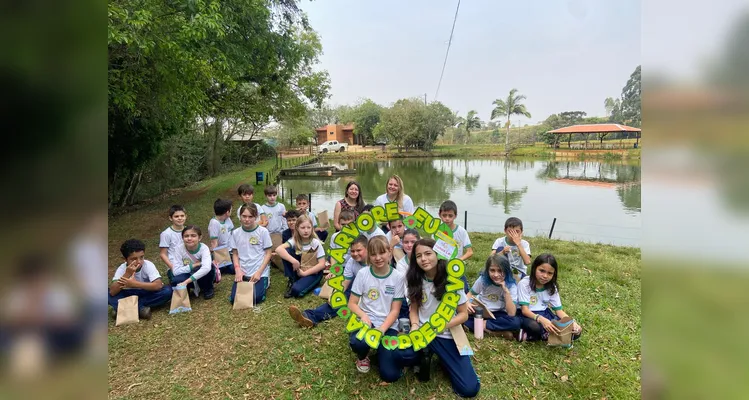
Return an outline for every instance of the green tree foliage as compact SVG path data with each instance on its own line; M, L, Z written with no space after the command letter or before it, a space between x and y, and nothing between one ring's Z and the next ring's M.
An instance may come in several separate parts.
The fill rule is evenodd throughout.
M360 144L368 145L374 143L374 132L381 119L381 115L384 108L370 99L366 99L357 105L343 112L341 116L341 123L354 123L354 133L358 138Z
M374 130L375 139L386 139L390 145L396 145L399 149L412 147L430 151L438 138L444 134L446 129L456 124L455 117L451 110L438 101L425 105L421 99L400 99L391 107L382 111L380 122Z
M467 114L465 118L459 116L458 123L458 128L465 130L465 143L467 143L470 138L470 134L471 130L481 129L482 123L475 110L470 110Z
M638 65L632 74L622 90L621 101L621 118L625 124L635 127L641 127L641 66Z
M531 114L527 111L526 106L521 102L526 99L526 95L517 95L518 89L513 88L509 93L505 100L497 99L492 103L496 106L492 111L490 119L492 120L506 117L506 122L505 124L506 132L505 142L506 150L509 146L510 118L514 115L521 115L530 118Z

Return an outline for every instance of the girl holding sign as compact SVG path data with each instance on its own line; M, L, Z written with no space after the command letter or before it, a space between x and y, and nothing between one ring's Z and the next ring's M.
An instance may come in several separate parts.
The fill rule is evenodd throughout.
M411 256L411 267L408 271L407 277L410 308L411 331L418 329L424 324L429 322L430 318L437 310L441 300L447 292L447 260L438 260L437 254L434 250L435 240L428 238L423 238L415 243ZM428 373L432 354L437 354L441 364L449 376L454 392L462 397L474 397L479 393L480 383L471 362L470 357L461 355L449 329L455 326L459 326L468 320L467 299L463 290L457 290L458 299L456 311L454 316L427 346L422 352L421 357L422 361L420 367L422 376ZM416 358L411 347L404 354L404 359L411 359ZM413 267L418 264L418 268Z

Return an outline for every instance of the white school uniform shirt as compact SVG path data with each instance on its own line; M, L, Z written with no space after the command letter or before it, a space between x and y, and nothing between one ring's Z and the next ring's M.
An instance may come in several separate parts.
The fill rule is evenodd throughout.
M363 235L369 240L373 237L378 236L387 236L382 230L380 227L375 227L375 229L374 230L369 232L360 230L360 233Z
M284 204L277 202L272 206L267 204L263 206L264 211L266 216L268 220L268 224L266 227L271 235L276 233L280 234L286 229L288 229L288 226L285 217L283 216L286 211Z
M415 209L414 204L412 200L408 195L404 194L403 196L402 207L399 207L399 211L411 213L415 213ZM386 193L377 197L373 205L378 206L383 206L387 203L392 202L388 198Z
M152 262L148 260L144 260L142 267L134 273L134 277L136 281L144 283L149 283L161 278L160 274L155 266ZM127 263L121 263L118 267L112 279L113 282L118 280L125 274L127 267ZM128 290L131 288L123 288L123 290Z
M496 251L501 247L510 247L510 251L506 255L510 263L511 267L515 270L523 272L523 274L527 274L527 266L523 262L522 258L519 253L518 246L515 244L509 246L506 240L506 236L495 240L492 246L492 250ZM531 252L529 244L526 240L522 239L521 244L526 253L530 258Z
M265 214L265 211L263 207L258 203L254 203L258 211L258 216L256 221L258 222L260 221L260 217ZM245 204L244 203L240 203L239 207L237 207L238 226L241 227L241 212L240 214L241 206Z
M168 248L168 258L174 266L178 266L181 264L181 260L178 256L178 249L183 243L182 235L182 231L176 231L169 225L160 235L160 239L159 248Z
M306 244L302 243L302 247L301 251L297 253L296 244L293 237L286 242L289 246L288 252L291 253L293 252L297 255L301 255L301 252L306 252L312 250L316 250L316 257L318 260L325 257L325 251L322 243L318 238L313 238L310 242Z
M405 279L409 268L409 256L407 255L397 261L395 267L397 271L402 273ZM407 281L408 280L404 279L404 294L408 293L407 285ZM410 301L406 295L406 302L410 304Z
M228 245L229 239L231 232L234 228L234 225L230 218L227 218L222 222L218 220L215 217L210 220L208 225L209 239L217 239L217 247L225 246Z
M316 214L312 211L307 211L306 214L310 219L314 228L316 228L318 226L318 222L316 216Z
M403 282L405 278L402 274L390 266L389 271L385 276L379 276L375 275L371 268L361 269L352 283L351 293L360 297L359 305L362 310L370 319L375 328L381 326L390 312L393 301L399 300L404 301L405 297ZM388 329L397 329L398 322L397 318Z
M484 275L480 275L478 279L474 283L470 290L473 295L477 297L479 301L486 305L490 312L501 310L506 312L505 296L504 289L492 282L486 283ZM512 301L517 304L518 302L518 288L516 284L512 284L507 288L511 295Z
M529 277L524 277L518 285L518 305L527 305L532 312L539 312L551 307L552 310L557 311L562 309L562 305L558 290L557 289L553 295L550 294L548 290L532 288L530 286L530 281Z
M336 243L335 244L335 239L341 232L339 232L341 231L335 232L330 236L329 247L330 250L339 249L343 247L341 246ZM343 258L343 262L344 268L350 257L350 249L344 254ZM335 260L331 260L331 264L335 264Z
M441 301L434 296L434 284L431 280L423 279L422 282L422 304L418 311L420 326L428 322L431 315L435 313L440 302ZM463 290L459 290L456 292L459 296L458 305L461 305L467 302L467 298ZM437 335L437 337L448 339L452 339L452 335L448 329L446 329Z
M193 264L201 263L200 268L191 275L195 280L200 279L208 273L212 267L211 254L208 246L200 242L197 249L193 252L189 250L183 245L178 250L178 255L180 259L180 263L175 265L173 272L174 275L177 275L187 273L191 273Z
M272 242L268 230L258 224L254 230L246 230L241 226L232 231L229 243L229 249L237 251L241 269L244 276L251 276L255 274L262 265L265 255L266 250L272 248ZM266 264L261 277L269 277L270 271Z
M370 267L365 264L361 264L353 259L354 258L349 258L346 262L344 266L344 270L343 274L344 280L354 280L358 274L362 269L367 269Z

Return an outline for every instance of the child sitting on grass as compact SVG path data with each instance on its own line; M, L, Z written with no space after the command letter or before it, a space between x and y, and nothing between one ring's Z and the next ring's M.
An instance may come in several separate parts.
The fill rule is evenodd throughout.
M309 218L303 215L297 218L294 236L276 249L277 254L284 260L288 262L287 266L291 266L292 271L285 271L285 275L289 277L285 298L296 297L302 297L317 286L322 278L322 271L325 266L325 251L322 243L316 236Z
M530 264L531 260L531 250L528 242L522 239L523 229L523 223L519 218L511 217L505 221L504 227L505 237L499 238L493 243L491 256L498 253L507 256L513 271L514 278L518 281L526 276L527 270L526 265Z
M472 303L475 296L496 318L490 318L485 312L483 316L487 334L497 334L508 339L512 339L514 333L520 329L520 319L516 316L518 297L518 289L512 274L509 262L504 255L495 254L486 260L485 269L475 282L467 295L469 302L467 307L469 314L474 314L476 305ZM474 331L474 321L470 316L464 325L472 332Z

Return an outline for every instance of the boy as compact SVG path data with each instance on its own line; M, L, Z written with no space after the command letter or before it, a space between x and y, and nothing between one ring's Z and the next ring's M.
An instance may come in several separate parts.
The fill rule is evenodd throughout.
M388 241L393 249L398 248L403 248L401 243L405 232L405 226L403 222L403 216L400 214L398 214L398 220L393 220L388 222L388 226L389 230L386 234Z
M170 207L168 214L172 225L165 229L160 235L160 257L167 266L173 272L175 266L182 265L182 261L179 256L178 249L183 243L182 234L186 220L186 213L184 208L180 205L174 205Z
M217 199L214 203L214 211L215 217L210 220L208 225L209 241L209 249L213 252L218 249L220 250L228 247L229 238L234 227L233 223L230 217L232 209L232 201L223 199ZM233 274L234 270L231 260L227 260L220 263L214 261L213 264L224 274Z
M353 211L349 210L342 210L339 214L338 222L342 227L347 225L355 220L355 215ZM329 243L329 248L330 250L342 248L343 247L335 243L335 239L340 233L340 231L331 234L331 239ZM350 250L344 256L344 265L348 260L350 256ZM329 257L328 258L327 266L333 265L335 263L334 260Z
M170 302L172 295L172 288L168 285L163 285L160 274L152 262L144 259L145 251L145 245L141 240L131 239L124 242L120 248L124 261L116 270L109 289L108 300L109 305L117 312L118 300L127 297L134 295L138 296L139 318L144 319L150 319L151 315L150 307L154 307Z
M343 275L344 279L342 286L344 290L344 294L348 300L350 293L350 285L358 273L361 269L368 268L367 264L367 240L365 236L359 235L352 243L349 248L350 258L345 262ZM289 312L291 316L301 327L310 328L323 321L336 317L336 311L326 302L315 309L308 309L303 312L297 307L293 305L289 307ZM324 279L329 279L334 276L329 273ZM348 212L345 210L340 213Z
M321 242L325 242L328 236L328 232L326 230L318 228L318 224L315 213L310 210L308 211L309 204L309 200L306 194L299 194L295 199L297 211L299 211L301 215L307 215L310 219L314 228L316 234Z
M297 210L288 210L285 214L286 226L288 227L282 233L282 243L284 243L294 236L293 235L296 225L296 221L300 214Z
M241 219L239 210L242 204L255 204L259 214L258 221L259 226L266 226L268 222L265 216L265 212L263 208L260 204L254 202L254 187L248 184L243 184L238 187L237 192L241 199L242 203L238 209L237 213L237 217L241 224Z
M254 283L254 304L258 304L264 301L269 283L270 269L268 265L270 261L272 244L268 230L257 223L258 209L251 203L240 206L241 227L232 231L229 242L229 247L232 251L232 259L235 270L235 277L229 300L233 304L236 293L237 283L242 281Z
M454 222L458 211L457 206L452 200L446 200L441 205L439 209L439 218L452 230L453 238L457 243L457 255L459 259L465 261L473 255L472 243L466 230ZM461 276L464 283L466 294L470 289L466 275Z
M371 230L369 231L364 232L360 231L360 233L366 236L368 240L376 236L386 236L386 235L382 230L382 229L375 224ZM362 213L367 213L371 215L371 211L374 206L375 205L368 204L362 209Z
M266 204L263 206L268 223L267 223L266 227L271 235L271 239L273 244L272 251L274 253L277 247L283 243L282 238L282 234L287 227L284 216L286 212L285 206L281 203L276 202L278 192L276 187L272 185L264 187L264 192L266 199ZM280 257L275 254L272 258L272 264L279 268L279 269L283 267L282 261Z
M531 262L531 250L528 242L522 239L523 227L522 221L516 217L511 217L506 220L504 227L504 231L507 236L498 239L493 243L491 255L498 253L506 255L509 261L517 282L527 274L527 267Z

